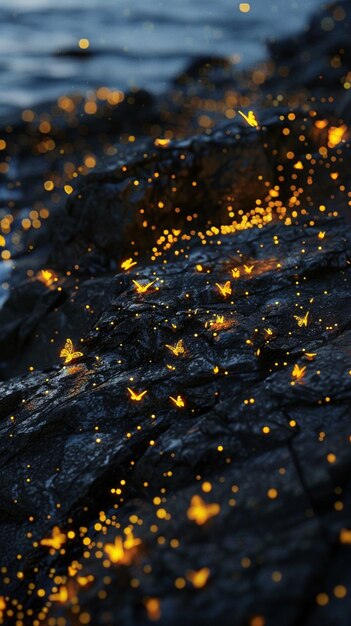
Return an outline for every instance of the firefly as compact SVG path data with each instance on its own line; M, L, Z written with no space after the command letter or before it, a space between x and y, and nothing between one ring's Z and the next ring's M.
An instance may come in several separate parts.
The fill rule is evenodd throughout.
M301 367L297 364L295 364L292 371L292 377L296 379L297 381L301 380L304 376L306 370L306 366Z

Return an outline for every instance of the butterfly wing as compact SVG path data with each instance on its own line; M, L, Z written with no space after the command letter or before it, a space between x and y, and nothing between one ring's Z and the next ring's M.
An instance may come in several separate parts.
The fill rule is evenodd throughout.
M68 338L66 341L64 348L62 349L60 353L60 357L64 357L67 361L67 359L70 360L70 358L73 352L73 345L72 340Z

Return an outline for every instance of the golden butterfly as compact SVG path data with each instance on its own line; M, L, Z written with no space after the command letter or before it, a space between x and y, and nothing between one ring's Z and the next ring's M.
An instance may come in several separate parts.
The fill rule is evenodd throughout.
M166 347L176 356L178 356L182 354L185 354L185 350L182 339L180 339L175 346L169 345L170 344L165 344L165 348Z
M258 126L258 122L253 111L249 111L247 115L240 111L237 112L245 119L245 120L249 125L253 127L257 127Z
M74 351L72 340L69 338L67 338L64 348L62 349L60 353L60 357L64 358L64 364L68 364L69 363L73 360L79 357L83 356L83 353L79 351Z
M171 396L169 397L172 402L178 407L183 408L185 405L185 403L181 395L178 395L177 398L175 398Z
M222 296L223 295L225 297L232 294L232 291L230 281L225 281L227 282L223 285L216 283L216 285Z
M139 293L146 293L148 290L156 281L153 281L144 285L135 280L133 280L136 290Z
M296 320L299 327L303 327L303 326L307 327L308 322L309 310L304 316L300 316L294 315L294 317Z
M130 396L131 400L136 401L141 401L143 397L147 394L147 390L140 392L139 394L130 388L127 388L130 394Z

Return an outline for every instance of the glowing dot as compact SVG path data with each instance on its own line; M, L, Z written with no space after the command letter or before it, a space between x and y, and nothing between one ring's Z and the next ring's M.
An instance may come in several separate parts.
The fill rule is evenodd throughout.
M271 499L276 499L278 497L278 493L277 489L273 488L270 488L267 492L267 496Z
M80 49L88 49L90 45L90 43L88 39L86 38L81 38L78 43Z

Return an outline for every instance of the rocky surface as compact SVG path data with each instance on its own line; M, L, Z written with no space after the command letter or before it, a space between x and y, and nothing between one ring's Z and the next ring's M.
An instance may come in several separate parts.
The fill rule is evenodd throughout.
M312 57L309 73L319 77L326 55L340 37L347 56L348 3L337 3L312 21L315 40L299 39L299 49L276 43L271 64L234 79L229 64L204 59L178 79L173 91L158 103L146 94L127 94L115 110L108 100L95 114L90 127L75 122L83 102L62 103L46 118L38 111L30 121L7 126L8 172L2 195L14 218L3 232L15 266L8 278L7 299L2 308L0 422L1 435L0 624L57 626L87 624L95 626L212 625L218 620L232 626L348 626L351 605L350 528L351 272L351 249L348 117L338 117L335 101L347 97L346 73L324 70L332 99L310 97L314 82L295 75L304 50ZM253 106L260 126L251 128L236 110ZM282 76L281 66L295 68L283 78L283 100L272 93ZM77 353L71 360L59 356L69 336Z

